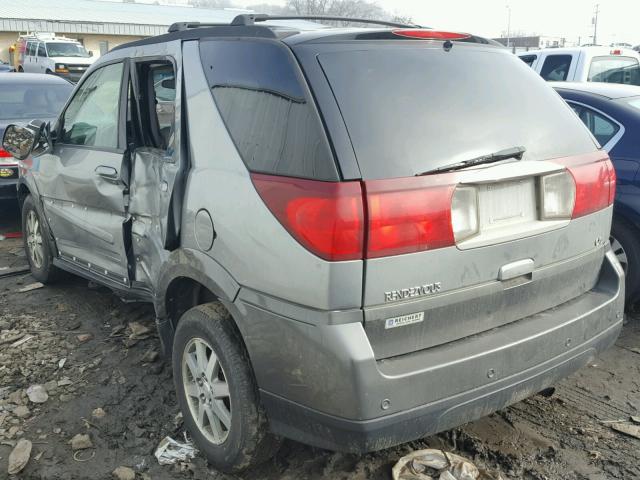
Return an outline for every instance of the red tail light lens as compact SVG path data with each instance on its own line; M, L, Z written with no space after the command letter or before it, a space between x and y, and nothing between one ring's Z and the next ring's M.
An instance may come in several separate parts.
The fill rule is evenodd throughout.
M12 156L12 155L1 147L0 148L0 158L11 158Z
M288 232L310 251L322 258L331 261L343 261L363 258L364 235L364 212L360 182L326 182L286 177L282 177L259 174L251 174L252 180L263 201Z
M368 235L366 253L366 258L372 258L409 253L455 245L451 216L451 205L455 185L441 185L436 177L416 177L369 181L365 182L368 219Z
M576 185L575 203L572 218L577 218L597 211L605 208L613 203L615 196L616 177L615 170L610 160L608 158L596 162L573 166L569 166L568 169L574 178Z
M425 29L396 29L392 31L394 35L410 38L433 40L463 40L471 37L471 35L464 33L431 30Z

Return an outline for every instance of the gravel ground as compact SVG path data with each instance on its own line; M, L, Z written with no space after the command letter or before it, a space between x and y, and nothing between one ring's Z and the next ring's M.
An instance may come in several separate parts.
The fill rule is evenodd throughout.
M160 440L168 435L180 440L184 433L176 402L170 366L158 356L160 345L153 329L153 312L149 305L124 303L107 290L72 276L58 284L20 293L35 281L29 274L0 278L0 479L7 478L8 457L17 441L23 437L33 443L30 461L17 478L40 479L111 479L113 470L123 465L134 470L138 479L222 479L233 478L216 472L199 456L190 463L161 467L152 454ZM389 479L392 465L403 455L421 448L443 448L471 459L480 467L499 473L506 479L640 479L640 440L614 431L612 422L640 415L640 319L630 315L617 345L578 373L561 383L551 398L537 396L455 430L387 450L361 456L328 452L286 440L276 459L245 475L242 479ZM26 265L21 240L7 239L0 241L0 271ZM16 205L0 202L0 234L17 229ZM42 403L33 403L26 394L31 385L44 385L48 398ZM74 451L70 442L78 434L88 434L91 447Z

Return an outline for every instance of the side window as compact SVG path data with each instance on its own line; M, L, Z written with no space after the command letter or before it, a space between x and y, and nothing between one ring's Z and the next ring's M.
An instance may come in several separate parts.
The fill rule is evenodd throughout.
M118 148L119 105L122 76L124 67L123 63L116 63L100 68L92 73L82 84L76 92L63 117L62 143L107 148Z
M202 64L213 96L219 111L236 146L248 169L254 172L327 180L337 180L337 171L321 120L305 87L303 76L288 50L277 44L268 42L215 40L201 42L200 48Z
M47 56L46 53L45 44L43 43L39 43L38 46L37 52L37 56L41 57L45 57Z
M130 104L137 113L131 113L131 121L135 120L137 127L135 132L137 145L150 147L165 150L173 149L175 126L175 112L176 90L175 74L173 64L169 62L143 62L136 64L136 69L140 93L138 107Z
M522 55L524 56L520 56L519 58L530 67L532 66L535 61L537 57L536 55Z
M27 46L27 55L29 56L33 56L36 44L35 42L29 42Z
M546 81L566 81L571 63L572 59L572 55L548 55L545 60L540 74Z
M606 145L618 132L620 128L619 125L603 115L591 109L570 103L571 106L599 143L602 146Z

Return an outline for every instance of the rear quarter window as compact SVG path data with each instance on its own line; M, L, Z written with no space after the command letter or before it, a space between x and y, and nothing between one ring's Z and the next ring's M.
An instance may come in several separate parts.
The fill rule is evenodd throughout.
M286 46L275 42L265 41L210 40L201 42L200 47L201 60L207 80L216 104L231 136L248 169L253 172L326 180L338 180L336 165L320 118L296 61Z

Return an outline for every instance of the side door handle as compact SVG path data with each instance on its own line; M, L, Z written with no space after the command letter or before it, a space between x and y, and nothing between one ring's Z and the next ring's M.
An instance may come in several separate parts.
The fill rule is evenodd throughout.
M110 180L118 180L119 178L117 169L109 166L98 166L95 170L96 174L101 177Z

